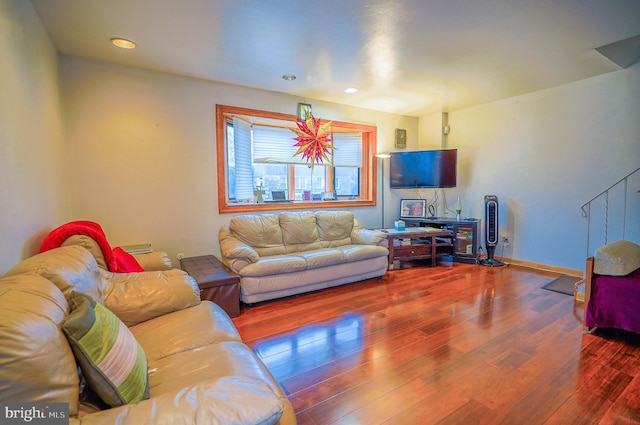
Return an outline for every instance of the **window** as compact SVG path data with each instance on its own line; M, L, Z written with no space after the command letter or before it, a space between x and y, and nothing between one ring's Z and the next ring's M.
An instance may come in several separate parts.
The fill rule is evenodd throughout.
M332 164L316 164L313 169L299 156L295 156L294 139L295 135L290 129L295 126L297 116L221 105L216 105L216 124L218 176L218 200L220 213L270 210L317 208L328 208L375 205L375 162L376 128L371 126L333 121L331 130L335 149L332 153Z
M360 132L346 132L342 133L333 133L333 141L335 148L333 162L334 168L333 189L338 197L345 196L355 199L360 196L360 172L363 163L362 152L362 136Z

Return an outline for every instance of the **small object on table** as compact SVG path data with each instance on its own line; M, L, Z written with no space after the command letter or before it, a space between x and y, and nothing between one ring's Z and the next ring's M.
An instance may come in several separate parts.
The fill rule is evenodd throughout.
M258 186L254 191L254 195L258 204L262 204L264 203L264 199L263 195L264 195L266 191L260 186Z
M205 255L201 256L184 258L180 260L181 268L196 280L200 289L201 299L212 301L224 309L230 317L236 317L240 315L240 304L239 287L240 277L225 265L213 255Z

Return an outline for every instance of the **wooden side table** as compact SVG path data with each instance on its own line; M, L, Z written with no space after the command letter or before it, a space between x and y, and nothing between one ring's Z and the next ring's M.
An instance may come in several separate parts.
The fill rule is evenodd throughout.
M451 246L450 242L440 242L437 238L451 238L451 231L427 227L411 227L404 230L386 229L383 230L387 235L389 242L389 270L393 270L394 266L394 261L402 261L422 259L430 259L432 267L437 264L437 258L439 254L437 248L440 247ZM401 239L410 239L410 245L399 245Z
M184 258L180 260L181 268L196 280L200 289L201 299L212 301L220 306L231 317L236 317L240 315L240 304L239 287L240 277L225 265L213 255L205 255L201 256Z

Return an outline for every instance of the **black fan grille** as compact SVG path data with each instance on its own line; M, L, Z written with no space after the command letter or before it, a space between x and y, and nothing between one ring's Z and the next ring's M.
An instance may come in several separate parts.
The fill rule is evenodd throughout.
M496 245L498 241L497 214L497 203L494 201L489 201L486 206L487 224L487 244L491 244Z

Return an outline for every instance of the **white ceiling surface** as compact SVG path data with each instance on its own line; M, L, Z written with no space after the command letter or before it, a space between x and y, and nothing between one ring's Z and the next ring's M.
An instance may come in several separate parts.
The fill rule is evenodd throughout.
M59 52L63 54L169 73L289 93L311 102L316 99L412 116L451 111L564 84L621 69L594 49L640 34L640 0L101 0L31 0ZM136 50L120 50L108 42L113 37L122 37L137 42ZM297 80L290 82L282 80L282 74L296 74ZM346 87L358 87L356 95L343 93Z

